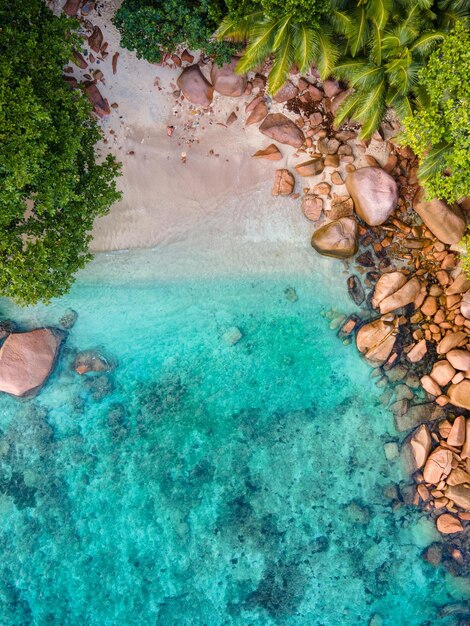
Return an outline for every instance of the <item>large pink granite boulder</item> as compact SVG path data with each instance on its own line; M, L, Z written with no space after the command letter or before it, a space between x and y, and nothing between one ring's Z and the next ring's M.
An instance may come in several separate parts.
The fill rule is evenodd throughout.
M337 258L348 258L352 256L357 252L358 244L357 224L355 220L347 217L345 217L325 224L314 232L311 239L311 245L320 254Z
M238 97L244 94L247 84L247 78L246 74L236 74L235 69L240 59L234 57L229 63L223 64L220 68L215 62L212 66L210 76L215 91L223 95L233 97Z
M190 103L206 108L212 103L214 88L202 73L198 65L194 64L185 68L177 79L177 84L185 97Z
M368 225L373 226L383 224L390 216L397 204L398 200L398 192L397 185L394 179L382 169L377 167L364 167L349 174L346 180L346 186L354 202L356 212Z
M63 336L62 332L52 329L44 328L22 333L13 333L8 336L0 350L0 390L15 396L33 395L44 383L52 371Z

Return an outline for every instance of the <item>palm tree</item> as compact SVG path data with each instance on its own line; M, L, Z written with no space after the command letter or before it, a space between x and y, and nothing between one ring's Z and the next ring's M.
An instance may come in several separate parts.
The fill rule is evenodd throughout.
M331 28L320 26L313 27L304 22L298 22L290 15L272 17L267 15L262 11L242 17L226 17L217 32L217 36L221 39L228 39L238 42L248 42L246 49L237 67L237 72L242 73L254 69L260 65L270 56L274 55L274 62L268 77L268 92L274 94L281 88L294 64L298 66L300 72L305 72L315 61L322 77L327 78L332 72L339 55L339 50L333 42L333 34Z
M417 74L436 45L440 43L455 23L469 15L465 0L440 0L437 7L433 9L433 0L360 0L352 11L348 10L349 1L345 0L334 0L331 18L334 27L343 37L343 57L333 72L337 77L348 80L354 91L344 102L338 111L335 122L339 125L350 117L362 123L361 138L368 138L377 130L387 109L392 107L401 119L410 115L422 102L423 95L417 86Z

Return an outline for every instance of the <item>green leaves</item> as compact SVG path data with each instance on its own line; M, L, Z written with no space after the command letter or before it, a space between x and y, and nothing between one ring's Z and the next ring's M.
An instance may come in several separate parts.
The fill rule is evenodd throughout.
M65 18L56 18L41 0L20 0L13 11L10 2L0 0L0 162L0 294L8 296L21 304L30 304L62 295L71 286L75 274L89 259L88 245L94 218L106 213L111 203L119 198L114 182L119 167L111 156L99 164L95 157L94 146L100 136L96 123L90 118L91 106L81 90L73 90L63 81L62 68L68 61L77 38L69 33L70 26L76 23Z

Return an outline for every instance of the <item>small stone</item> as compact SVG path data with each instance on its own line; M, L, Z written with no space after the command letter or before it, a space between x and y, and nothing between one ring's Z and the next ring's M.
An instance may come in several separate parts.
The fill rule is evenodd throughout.
M447 386L450 382L455 374L455 370L450 363L446 360L442 360L435 363L431 372L430 375L435 382L442 387Z
M432 296L428 296L425 300L421 308L422 313L426 316L433 316L437 311L437 303L436 298Z
M342 185L345 183L344 182L339 172L333 172L331 175L331 182L335 185Z
M297 173L302 176L315 176L323 172L325 164L322 158L312 159L304 162L295 166Z
M275 144L271 144L264 149L258 151L252 155L252 158L260 159L264 159L268 160L277 161L282 159L282 155L281 153Z
M462 415L455 418L455 419L450 432L447 439L448 444L455 447L459 447L463 445L465 441L466 430L465 423L465 419Z
M243 335L239 328L234 326L229 328L223 333L222 338L226 344L232 346L239 342L242 339Z
M426 375L421 378L421 384L424 389L429 393L432 395L437 397L437 396L441 395L441 390L440 388L437 384L430 376Z
M292 174L286 169L278 169L275 173L275 179L273 188L272 193L273 196L284 195L290 195L293 191L295 184L295 180Z
M302 197L302 211L305 216L308 219L312 221L316 221L320 218L322 211L323 207L323 203L322 199L314 195L309 193Z
M394 442L389 442L383 445L385 455L388 461L392 461L397 459L399 456L399 452L398 445Z

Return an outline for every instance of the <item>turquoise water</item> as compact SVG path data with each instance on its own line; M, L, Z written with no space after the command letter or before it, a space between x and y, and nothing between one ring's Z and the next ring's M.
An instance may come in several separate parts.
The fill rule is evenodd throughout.
M343 294L343 286L304 276L137 283L130 285L79 282L67 297L47 308L19 311L4 301L0 311L30 328L43 323L56 324L67 306L78 311L78 322L70 332L57 371L37 398L20 401L0 396L0 536L1 540L0 581L1 624L120 625L341 625L374 623L410 625L450 623L438 617L439 607L450 600L445 573L421 561L422 548L437 537L419 512L403 506L394 513L383 489L401 479L399 461L387 461L382 445L397 440L391 415L379 404L379 392L369 381L369 370L351 346L344 347L319 313L326 307L354 310ZM98 347L118 364L112 374L77 376L71 366L76 351ZM234 345L227 343L223 333L236 326L244 336Z

